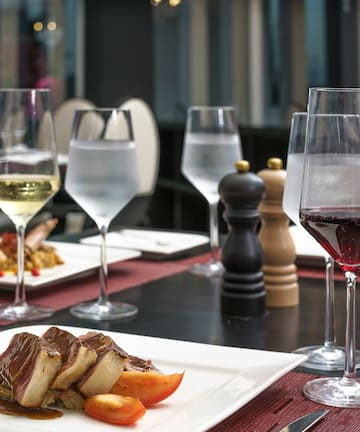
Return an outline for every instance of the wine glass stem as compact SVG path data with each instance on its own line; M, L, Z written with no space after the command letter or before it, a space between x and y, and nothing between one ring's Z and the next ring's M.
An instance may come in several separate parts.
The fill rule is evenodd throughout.
M210 203L209 204L209 219L210 237L210 241L211 255L212 259L216 261L218 260L219 244L219 239L218 216L218 202L212 202Z
M24 254L25 232L25 227L21 225L16 227L17 241L17 282L15 292L15 302L14 300L15 305L24 305L26 302L26 296L24 278L24 260L25 262Z
M346 306L347 308L345 348L345 369L344 378L356 378L356 330L355 307L356 278L356 276L353 272L347 271L345 274L346 278L347 294Z
M102 225L99 229L100 230L101 244L100 254L101 254L99 274L100 292L99 294L98 303L102 305L106 304L108 300L108 284L107 286L108 278L108 269L107 265L106 246L106 242L107 226Z
M324 344L326 348L332 349L336 346L335 323L335 312L334 289L334 260L326 253L324 257L325 258L326 284L326 292L325 315L325 340Z

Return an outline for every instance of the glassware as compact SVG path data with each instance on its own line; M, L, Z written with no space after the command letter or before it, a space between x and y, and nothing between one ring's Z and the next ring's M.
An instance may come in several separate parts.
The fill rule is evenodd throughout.
M316 89L310 89L309 97L303 180L300 209L300 221L307 231L321 244L345 273L347 291L345 353L345 369L342 377L323 377L308 381L303 388L305 396L316 402L339 407L360 407L360 383L356 376L356 326L355 303L356 280L360 269L360 118L360 89Z
M300 198L301 190L301 180L303 173L304 152L307 114L306 112L297 112L292 115L289 143L287 158L287 169L284 189L283 202L283 207L285 212L301 231L303 235L307 237L307 241L312 242L318 247L320 252L324 254L325 264L326 283L325 320L325 339L323 345L307 346L296 349L294 352L307 355L308 359L300 365L302 368L315 370L332 371L344 369L345 355L344 348L336 346L335 323L334 278L334 261L329 255L313 238L302 226L299 219Z
M25 263L24 246L26 226L32 218L57 192L60 186L60 178L56 152L55 137L51 107L51 97L49 89L0 89L0 208L10 219L15 224L17 235L17 282L15 290L15 301L11 304L0 307L0 318L9 320L30 321L45 318L50 316L54 313L53 309L27 303L24 277L25 273Z
M107 281L108 272L106 254L106 235L110 224L113 219L137 193L139 186L139 180L137 160L130 111L113 108L98 109L81 110L75 111L72 135L70 145L69 158L65 180L65 188L72 197L95 222L100 232L101 240L101 263L99 273L99 295L96 301L83 303L73 306L69 311L77 317L95 321L121 319L133 317L138 313L137 306L129 304L109 301Z
M218 203L220 198L218 188L219 183L223 176L234 171L235 163L242 158L242 151L235 113L232 107L195 107L188 108L181 167L182 173L199 191L207 200L209 207L209 219L211 258L207 263L193 265L190 270L192 273L208 277L223 275L223 266L219 257Z

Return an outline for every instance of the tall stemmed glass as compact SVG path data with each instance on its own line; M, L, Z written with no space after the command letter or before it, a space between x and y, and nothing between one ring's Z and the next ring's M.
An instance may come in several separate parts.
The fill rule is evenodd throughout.
M91 302L81 303L71 308L69 312L78 317L96 321L128 318L137 314L138 310L135 305L110 301L108 292L107 279L108 274L106 254L106 236L110 223L113 219L137 193L139 186L139 180L137 160L130 111L113 108L105 109L81 110L75 112L68 164L65 181L65 188L72 197L88 214L95 222L100 232L101 238L101 264L99 274L100 283L98 300Z
M339 265L344 272L346 279L347 294L345 360L345 371L343 377L325 377L312 380L306 383L303 391L308 398L317 402L329 405L343 407L360 407L360 383L356 378L356 339L355 292L357 276L360 270L360 116L348 114L313 114L309 111L307 127L304 173L300 212L300 220L305 229L320 243ZM345 99L360 99L360 93L354 92L345 95ZM345 102L339 94L339 104Z
M308 242L313 243L315 247L317 246L320 252L324 254L325 264L326 283L325 320L325 337L323 345L307 346L296 349L294 352L304 354L309 357L300 366L307 369L330 371L339 370L344 370L345 353L344 348L336 346L335 323L334 280L334 261L325 250L308 233L302 226L299 219L300 198L303 170L305 139L307 116L307 112L297 112L292 115L289 143L287 157L287 169L283 199L283 206L284 210L288 216L296 225L302 231L302 235L306 236Z
M220 198L218 190L218 185L223 176L233 171L236 162L243 157L235 113L232 107L195 107L188 108L181 167L182 173L199 191L207 200L209 207L209 219L211 260L203 264L196 264L189 269L193 273L209 277L214 276L221 276L223 272L223 266L219 257L218 203Z
M57 160L53 119L51 110L50 91L46 89L39 90L31 89L0 89L0 208L9 217L16 227L17 237L17 282L15 290L15 298L14 303L0 307L0 318L11 320L35 320L48 317L55 313L53 309L27 303L24 276L24 244L25 230L28 223L32 218L56 193L60 186L60 178Z

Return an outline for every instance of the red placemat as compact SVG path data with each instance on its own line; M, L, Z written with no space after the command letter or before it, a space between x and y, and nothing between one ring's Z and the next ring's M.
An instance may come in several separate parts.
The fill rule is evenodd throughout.
M306 374L294 372L290 372L279 379L254 399L221 423L209 430L209 432L277 432L283 427L299 417L313 411L325 408L331 410L320 422L311 429L311 431L318 432L360 432L360 409L354 409L330 407L312 402L303 396L302 389L305 383L309 380L316 378L315 375Z
M325 279L325 268L311 267L298 266L297 271L299 277L317 279ZM339 269L335 269L334 274L334 280L339 281L345 281L344 273Z
M180 272L186 270L190 264L179 261L165 261L157 262L134 259L135 260L123 261L109 265L108 289L110 294L117 292ZM93 274L64 282L47 286L28 292L27 297L28 301L32 303L54 308L56 310L63 309L84 301L95 299L99 293L99 284L98 273L94 272ZM14 291L0 291L0 304L5 304L14 301ZM0 319L0 325L6 325L11 322Z

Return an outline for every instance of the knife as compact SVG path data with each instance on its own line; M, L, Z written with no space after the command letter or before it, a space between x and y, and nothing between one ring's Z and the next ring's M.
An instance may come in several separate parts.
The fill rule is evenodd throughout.
M322 418L329 412L329 410L323 409L303 416L292 422L280 430L279 432L304 432L308 430Z

